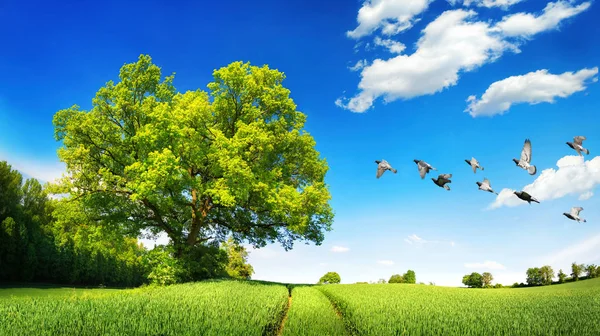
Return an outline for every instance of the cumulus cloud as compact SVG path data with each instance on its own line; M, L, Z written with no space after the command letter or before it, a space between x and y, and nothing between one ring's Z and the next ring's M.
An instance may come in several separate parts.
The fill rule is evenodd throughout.
M393 265L394 263L393 261L389 260L381 260L377 261L378 264L385 265Z
M410 1L402 0L366 0L358 12L357 20L358 26L353 30L347 32L347 36L351 38L356 39L366 36L381 28L382 34L392 36L410 28L417 21L413 18L425 11L433 0L414 0Z
M541 15L536 15L529 13L518 13L506 16L502 21L497 24L496 28L500 30L505 36L518 36L527 38L533 35L541 32L558 28L560 22L565 19L572 17L590 8L591 2L585 2L573 8L572 1L565 1L561 0L547 4Z
M399 54L403 52L405 50L406 46L400 42L395 41L390 39L382 39L379 37L375 37L374 42L375 45L385 47L389 52ZM365 64L364 63L363 68Z
M578 197L578 200L587 200L593 197L594 193L592 191L588 191L582 194Z
M580 70L576 72L565 72L561 74L550 74L547 69L530 72L524 75L512 76L496 82L492 83L479 100L475 96L471 96L466 100L470 103L465 111L474 117L483 116L491 116L504 113L509 110L512 105L522 103L528 103L531 105L542 103L554 103L555 98L565 98L577 92L585 90L589 80L593 82L597 81L598 66L590 69L586 68Z
M597 156L590 160L586 161L580 156L565 156L557 161L556 165L558 169L550 168L543 170L533 183L527 185L521 189L540 201L556 199L569 195L586 193L592 191L596 186L600 184L600 156ZM512 190L504 188L499 194L494 201L489 207L491 209L499 208L503 206L511 207L528 204L515 196Z
M348 247L338 246L333 246L331 249L331 251L337 253L341 253L346 252L350 250Z
M487 8L498 7L504 10L506 10L511 6L524 0L462 0L464 1L458 0L447 0L451 5L455 5L462 2L463 5L466 6L474 5L478 7L485 7Z
M467 268L474 269L482 269L499 270L503 270L507 268L503 265L495 261L491 261L487 260L489 261L485 261L482 263L466 263L463 265Z
M361 79L358 86L359 92L352 98L340 98L337 105L354 112L364 112L371 108L375 100L380 97L387 103L400 99L409 99L420 96L434 94L457 84L459 79L459 73L472 71L487 63L494 62L506 51L520 52L518 45L524 41L509 37L529 37L536 33L555 28L562 19L575 15L581 11L573 10L570 4L559 1L560 5L553 5L552 20L544 19L544 24L538 25L536 29L517 29L518 17L511 19L512 15L496 25L490 22L474 20L477 15L475 11L460 9L445 11L423 29L422 34L416 44L416 51L409 55L403 54L387 59L376 59L369 65L364 67L361 72ZM562 11L568 14L556 15L557 11ZM536 23L539 18L532 16ZM532 14L518 13L527 16Z

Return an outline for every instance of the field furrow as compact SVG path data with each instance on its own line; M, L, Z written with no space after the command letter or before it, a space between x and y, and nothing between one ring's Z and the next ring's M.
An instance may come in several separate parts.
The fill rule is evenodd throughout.
M318 290L309 286L302 286L300 287L295 287L292 292L293 303L290 308L282 335L287 336L291 336L295 335L306 336L312 335L317 336L340 336L347 335L344 325L342 321L325 295Z

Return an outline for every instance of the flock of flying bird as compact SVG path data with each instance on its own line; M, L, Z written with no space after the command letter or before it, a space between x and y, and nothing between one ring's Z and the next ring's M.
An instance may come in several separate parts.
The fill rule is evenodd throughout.
M531 175L535 175L537 171L536 165L531 164L532 150L531 141L526 139L522 149L520 159L512 159L516 166L527 171ZM575 136L572 142L566 142L567 145L578 153L578 155L583 156L582 152L589 156L589 150L583 147L583 142L587 138L584 136ZM377 167L376 179L378 179L388 170L395 174L398 171L392 167L387 161L383 160L375 160ZM450 191L449 183L451 183L452 174L439 174L437 178L430 178L436 185ZM438 170L425 161L417 159L413 160L416 164L422 180L431 170L436 171ZM579 213L584 210L582 207L572 207L569 213L565 212L563 215L572 220L579 222L586 222L586 220L579 217ZM529 203L534 202L541 203L528 193L524 191L514 191L513 193L520 199ZM485 177L482 182L477 181L478 189L499 195L492 188L489 180ZM477 168L484 172L484 168L473 156L470 160L465 160L466 163L471 166L473 173L477 173Z

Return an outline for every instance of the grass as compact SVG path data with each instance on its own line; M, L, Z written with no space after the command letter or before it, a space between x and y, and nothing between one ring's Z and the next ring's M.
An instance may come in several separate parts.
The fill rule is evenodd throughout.
M255 284L251 282L226 281L221 282L205 282L172 286L164 288L129 290L116 295L112 293L92 292L74 296L19 297L0 301L0 335L142 335L254 335L273 334L279 327L284 309L287 305L289 291L283 286Z
M530 288L488 289L472 289L400 284L293 286L290 297L286 284L248 281L210 281L159 288L117 289L31 288L0 288L0 335L122 335L127 334L160 335L329 335L432 335L516 335L597 335L600 328L600 278L565 284Z
M287 336L297 335L304 336L312 335L317 336L327 335L330 336L347 335L344 325L340 317L336 313L330 302L322 292L312 287L307 286L303 287L294 287L292 293L292 304L287 316L282 335Z
M348 330L357 335L524 335L597 335L600 325L600 278L568 284L531 288L505 289L472 289L414 285L362 285L322 286L318 287L334 304L341 311Z

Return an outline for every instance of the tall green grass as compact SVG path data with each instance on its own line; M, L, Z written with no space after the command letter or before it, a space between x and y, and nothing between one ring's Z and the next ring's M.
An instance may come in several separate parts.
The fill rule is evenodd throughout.
M191 335L256 335L271 334L278 329L288 298L288 290L285 286L255 284L250 282L224 281L177 285L165 288L131 290L113 294L104 294L98 295L87 293L80 296L67 297L15 298L8 300L0 300L0 335Z
M309 287L294 287L292 293L292 301L283 330L283 336L292 336L296 335L303 336L338 336L346 335L344 325L340 317L336 313L332 305L325 295L315 288Z
M587 280L588 284L571 284L532 288L510 289L474 289L392 284L380 285L330 285L317 287L330 299L341 312L349 330L356 335L431 335L509 335L513 336L522 335L600 335L600 280Z

